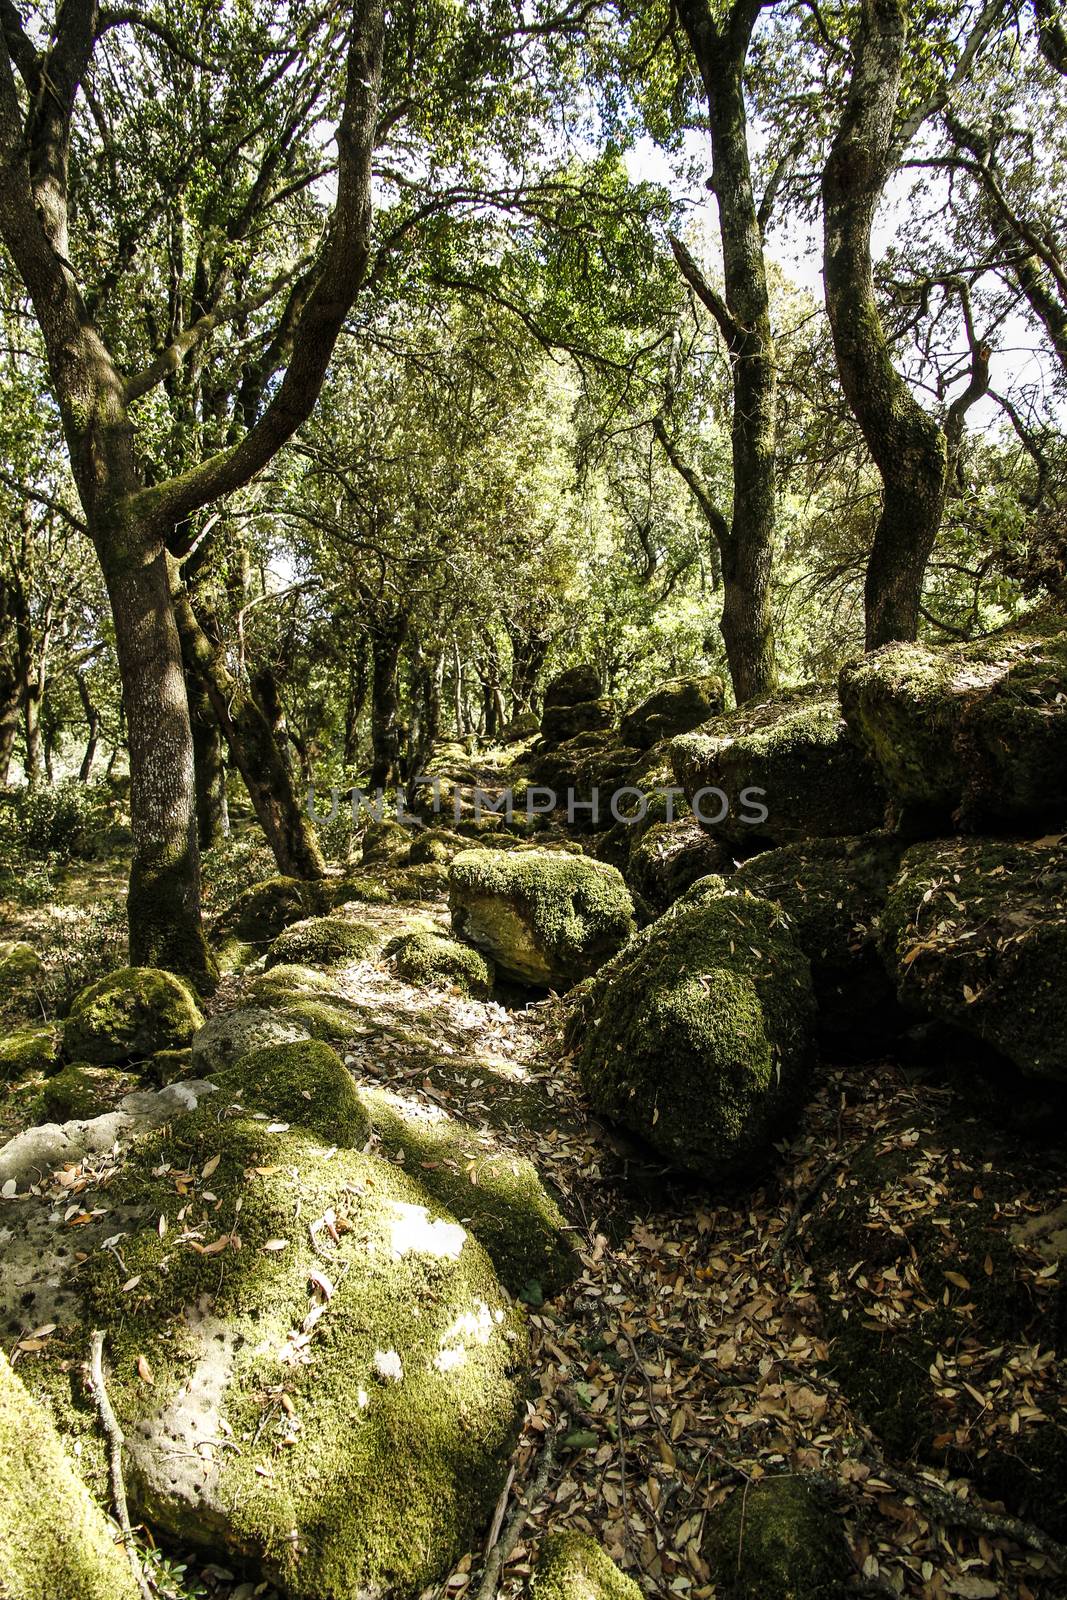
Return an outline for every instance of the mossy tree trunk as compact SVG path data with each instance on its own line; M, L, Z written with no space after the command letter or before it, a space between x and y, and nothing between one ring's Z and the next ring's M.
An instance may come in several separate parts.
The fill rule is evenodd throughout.
M95 757L98 746L101 721L99 710L93 700L85 672L79 669L75 673L75 682L86 720L87 732L87 742L79 772L79 780L83 783L89 783L91 776Z
M219 844L229 833L226 793L226 770L222 733L209 696L201 680L187 670L186 681L190 707L194 753L196 807L198 839L201 850L209 849Z
M371 637L372 674L371 681L371 716L372 762L369 782L371 790L384 789L396 783L401 777L401 732L399 718L400 709L398 675L401 652L408 633L409 619L405 612L398 610L388 614L379 613L372 624Z

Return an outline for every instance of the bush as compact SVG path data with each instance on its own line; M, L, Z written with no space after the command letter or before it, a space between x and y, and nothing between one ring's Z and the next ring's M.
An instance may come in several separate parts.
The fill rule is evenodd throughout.
M111 791L104 785L88 785L73 779L27 791L11 807L8 841L16 849L35 859L56 861L91 860L103 855L112 841L116 822Z

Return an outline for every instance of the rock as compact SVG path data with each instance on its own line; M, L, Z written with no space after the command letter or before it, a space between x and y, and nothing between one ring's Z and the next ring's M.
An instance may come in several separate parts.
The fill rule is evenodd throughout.
M655 914L661 913L701 877L732 869L733 862L729 851L718 844L692 819L654 824L639 833L631 849L625 875L632 889Z
M680 1167L712 1181L748 1171L766 1155L770 1142L802 1097L808 1078L815 1007L808 962L783 926L782 912L773 902L728 890L722 880L704 879L705 904L681 903L640 933L584 988L568 1028L568 1044L577 1048L576 1067L594 1109L620 1123Z
M455 988L476 999L488 999L494 986L495 972L493 965L479 950L436 933L414 932L395 939L386 947L385 954L391 958L398 973L413 983L424 985L439 985Z
M548 1535L540 1544L530 1588L531 1600L642 1600L642 1591L634 1581L623 1574L595 1540L576 1529Z
M625 788L637 786L633 775L635 763L640 761L640 751L620 744L614 732L583 734L552 749L540 752L529 766L535 787L551 791L555 801L555 819L582 831L596 831L610 828L619 820L611 808L617 793ZM630 795L617 802L615 809L620 816L629 816L639 803L637 795ZM534 804L539 807L548 804L547 796L534 796Z
M290 925L270 945L266 958L267 968L280 964L329 967L366 960L376 953L382 939L376 930L339 916L309 918Z
M426 829L415 837L410 846L407 857L408 864L415 865L427 863L448 863L458 851L466 847L461 835L442 829Z
M30 1006L47 982L46 970L35 949L28 942L0 940L0 1012L10 1013Z
M1062 844L1041 845L980 839L937 841L908 849L888 899L883 921L883 950L901 1002L910 1009L960 1029L992 1047L1028 1076L1067 1081L1067 848Z
M352 1077L335 1051L321 1041L305 1040L256 1048L214 1076L213 1082L224 1100L275 1119L291 1122L342 1148L363 1148L370 1134L370 1121Z
M169 972L153 968L127 967L101 978L76 995L64 1026L63 1047L66 1058L107 1066L154 1055L156 1051L187 1047L204 1022L191 988L182 980Z
M722 679L714 675L689 677L668 681L623 716L620 723L621 742L641 749L648 749L667 738L690 731L723 711L725 694Z
M908 825L922 832L947 832L956 821L965 828L1062 824L1067 810L1067 621L1048 612L1025 626L968 644L935 648L916 644L891 644L843 668L840 679L841 704L851 729L877 763Z
M269 1009L285 1005L295 999L322 997L337 997L338 981L322 970L312 967L286 963L277 965L256 975L248 984L247 992L250 999Z
M144 1070L146 1076L159 1085L164 1086L192 1075L194 1070L193 1053L191 1047L187 1048L158 1051Z
M29 1394L0 1352L0 1591L6 1600L139 1600L139 1589L118 1535L79 1477L45 1408Z
M192 1054L195 1070L203 1076L210 1076L255 1050L271 1045L283 1044L310 1038L309 1032L299 1024L281 1017L274 1011L251 1006L213 1016L195 1035L192 1042Z
M316 998L312 997L293 999L281 1009L280 1015L301 1025L313 1038L339 1045L348 1043L367 1033L366 1015L355 1005L338 995L331 997Z
M367 826L363 835L361 860L363 865L386 865L397 862L407 854L412 842L411 829L392 819L384 818Z
M46 1080L34 1106L35 1118L40 1121L62 1124L71 1121L89 1119L107 1110L110 1092L122 1086L125 1077L111 1069L70 1064Z
M822 690L805 690L730 712L695 732L673 739L670 749L675 773L700 821L717 836L752 851L762 843L779 845L813 837L871 832L883 825L887 800L877 769L859 747L845 723L836 698Z
M821 1030L841 1045L868 1045L900 1030L906 1020L896 1003L894 986L888 978L879 950L880 921L891 883L899 867L905 841L886 833L849 837L815 839L758 854L739 865L731 885L777 902L785 911L792 936L810 962Z
M514 1296L550 1299L572 1282L580 1269L562 1212L545 1188L533 1163L509 1150L501 1151L488 1146L484 1131L470 1127L441 1110L386 1091L368 1089L360 1092L383 1152L402 1155L404 1163L439 1204L457 1216L486 1249L504 1285Z
M440 900L446 892L449 874L446 866L436 861L391 869L384 882L391 901L404 903Z
M578 735L611 728L615 719L615 708L612 701L605 699L598 699L567 705L546 707L541 720L541 736L548 744L556 744L573 739Z
M303 919L324 909L323 901L328 897L332 886L325 881L314 883L287 877L278 876L253 885L242 892L220 916L216 925L216 936L233 938L255 944L264 944L275 938L289 924Z
M851 1592L847 1581L853 1568L839 1516L810 1483L801 1478L782 1474L735 1490L726 1504L709 1514L701 1552L715 1579L715 1594L723 1600L843 1600Z
M393 896L379 878L357 871L343 878L327 880L323 887L324 909L336 911L347 905L386 905L392 902Z
M176 1538L213 1549L218 1560L250 1566L288 1594L354 1600L382 1594L415 1595L442 1578L462 1551L472 1548L498 1499L517 1434L525 1389L523 1328L480 1245L408 1176L388 1163L353 1150L327 1150L305 1131L272 1132L269 1122L246 1115L220 1119L215 1105L135 1143L105 1189L78 1196L87 1208L106 1205L109 1213L78 1232L88 1259L66 1283L77 1304L61 1320L107 1333L111 1399L127 1441L124 1457L132 1514ZM31 1199L5 1212L5 1222L27 1234L41 1204ZM25 1292L3 1306L2 1326L26 1326ZM102 1239L121 1230L122 1267ZM178 1171L191 1175L180 1195L172 1179ZM269 1403L284 1388L287 1407ZM10 1250L0 1268L9 1282Z
M462 852L452 862L449 901L453 925L458 934L490 956L501 973L523 983L544 987L568 987L591 974L631 936L634 930L633 905L621 875L609 865L565 853L531 849L508 852L484 850Z
M13 1082L35 1073L46 1073L54 1068L58 1058L60 1042L59 1029L48 1024L36 1025L28 1024L7 1029L0 1038L0 1082Z
M500 742L504 744L518 743L536 737L540 730L540 719L534 711L524 711L515 716L504 728L499 736ZM599 684L594 699L599 695Z
M547 709L599 699L603 692L602 682L596 669L591 664L582 664L565 670L551 679L545 688L542 704Z

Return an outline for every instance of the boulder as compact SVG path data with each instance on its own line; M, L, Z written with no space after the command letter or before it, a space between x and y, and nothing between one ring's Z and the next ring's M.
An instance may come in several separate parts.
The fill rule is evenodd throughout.
M628 787L641 787L632 776L635 764L640 761L640 751L621 744L614 732L581 734L552 749L541 751L529 765L534 787L550 790L555 798L553 819L583 832L610 829L618 820L612 810L612 801L617 792ZM636 795L630 795L615 806L620 815L629 815L639 803ZM532 802L539 808L548 804L547 796L537 795Z
M530 1587L531 1600L642 1600L642 1591L632 1579L624 1575L596 1541L580 1531L570 1529L547 1535L540 1546Z
M0 940L0 1013L18 1012L32 1005L36 996L45 985L47 976L43 963L34 948L28 942Z
M568 1042L576 1051L576 1067L594 1109L640 1136L675 1165L714 1182L747 1171L765 1156L774 1137L802 1098L809 1075L815 1006L808 961L787 932L779 906L748 894L728 891L722 880L704 879L705 903L681 903L641 932L583 990L568 1027Z
M366 960L376 953L381 941L379 933L374 929L339 916L329 916L306 919L290 925L271 943L266 956L267 969L281 964L319 967L330 967Z
M48 1024L28 1024L7 1029L0 1038L0 1082L15 1082L34 1073L46 1073L54 1068L58 1059L60 1044L60 1034L57 1028Z
M645 750L665 739L690 731L723 712L725 696L723 681L717 675L683 677L664 683L644 700L624 714L620 722L621 742Z
M542 703L545 708L554 708L599 699L603 692L603 684L597 671L591 664L581 664L565 670L551 679L545 689Z
M523 742L536 737L540 730L540 719L536 713L528 710L518 713L504 728L499 736L500 742L506 744ZM595 694L599 696L599 683Z
M0 1592L6 1600L139 1600L140 1592L119 1536L78 1475L44 1406L29 1394L0 1351Z
M287 963L273 966L253 977L247 987L248 996L258 1004L269 1009L283 1006L296 999L334 997L339 993L337 979L317 968Z
M715 1594L723 1600L845 1600L851 1589L848 1582L853 1566L839 1515L816 1486L799 1477L784 1474L764 1479L735 1491L727 1502L708 1516L701 1552L715 1579Z
M35 1120L61 1124L71 1121L89 1119L105 1112L117 1094L129 1089L128 1077L114 1069L69 1064L46 1080L34 1106Z
M621 874L607 864L562 852L530 849L508 852L481 850L462 852L452 862L449 901L454 929L462 938L489 955L501 973L520 982L540 987L566 988L590 975L634 933L633 905Z
M323 909L322 902L329 893L326 881L310 882L282 876L277 876L252 885L241 893L219 917L216 924L216 935L221 938L230 938L254 944L264 944L275 938L288 924L305 918Z
M610 728L615 721L615 707L612 701L602 698L564 705L546 706L541 719L541 736L547 743L554 744L569 740L582 733L597 731Z
M887 798L876 768L857 743L843 719L836 697L818 689L800 691L736 710L670 743L674 772L700 822L717 835L751 852L761 843L779 845L813 837L873 831L884 823Z
M895 835L880 833L853 837L813 839L757 854L739 865L731 884L777 902L784 909L793 938L810 961L821 1030L840 1045L869 1044L899 1030L905 1022L879 951L880 918L905 845Z
M851 729L878 765L906 824L921 832L948 832L954 824L988 831L1006 824L1012 829L1063 823L1067 810L1067 621L1054 614L1043 614L1024 626L973 643L935 648L917 644L891 644L844 667L840 677L841 704Z
M204 1023L193 992L183 980L159 968L127 967L101 978L76 995L64 1026L63 1047L66 1058L105 1066L152 1056L158 1051L185 1048Z
M448 863L459 850L466 847L461 836L448 830L428 828L419 833L412 841L407 856L407 864L414 865L429 863Z
M890 891L883 920L883 951L902 1003L910 1009L964 1031L996 1050L1027 1075L1067 1082L1067 845L954 839L915 845L903 857L899 874Z
M257 1047L233 1064L216 1073L212 1080L223 1101L232 1107L240 1107L301 1126L328 1143L344 1148L363 1148L370 1134L370 1120L352 1078L338 1054L322 1041L306 1040Z
M385 955L391 958L397 972L411 982L422 985L440 985L458 989L475 999L489 999L495 980L495 972L492 962L479 950L439 934L427 931L418 931L395 938L386 948Z
M669 822L656 822L639 833L629 854L625 875L632 889L655 914L661 913L700 878L732 869L733 861L729 851L715 841L692 819Z
M363 865L387 865L397 862L407 854L412 842L412 830L394 819L385 818L369 825L363 834L361 860Z
M214 1016L199 1029L192 1040L192 1056L194 1068L202 1076L210 1076L253 1051L267 1046L293 1042L311 1037L305 1028L271 1010L254 1007L243 1008Z

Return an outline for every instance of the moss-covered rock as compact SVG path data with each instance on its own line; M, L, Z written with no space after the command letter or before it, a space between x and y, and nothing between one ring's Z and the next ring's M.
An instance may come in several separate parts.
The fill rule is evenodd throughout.
M555 744L572 739L580 734L611 728L615 720L615 707L611 699L599 698L564 705L546 706L542 715L541 726L542 737L548 744Z
M428 828L416 836L410 846L406 860L409 865L418 865L428 863L448 864L459 850L466 848L465 842L461 836L448 830Z
M369 872L356 871L338 879L327 880L323 886L324 910L336 910L349 904L384 905L392 903L393 895L380 876L376 876Z
M11 1014L23 1011L34 1004L36 996L46 984L47 976L44 966L35 949L28 942L0 940L0 1014Z
M392 901L403 903L430 902L442 899L447 891L449 877L448 868L442 863L431 862L414 865L393 867L383 880Z
M391 958L398 973L413 983L456 988L476 999L489 999L495 980L495 971L492 964L482 952L458 941L433 932L416 932L400 936L387 946L385 954Z
M667 681L621 718L620 733L622 742L640 749L648 749L663 740L692 730L723 711L725 698L723 681L716 675L689 677Z
M720 1600L844 1600L849 1591L847 1580L853 1568L839 1518L813 1485L798 1477L776 1476L736 1489L724 1506L709 1515L701 1552L712 1570Z
M599 698L603 692L603 685L599 674L595 667L587 662L564 670L549 680L543 692L542 703L545 708L571 705Z
M787 933L782 910L770 901L728 890L721 880L711 880L717 891L703 904L679 904L633 939L585 988L568 1030L568 1042L577 1048L576 1067L594 1108L639 1135L676 1165L713 1181L751 1169L767 1152L771 1140L796 1107L807 1084L815 1006L808 961Z
M138 1600L140 1592L118 1536L76 1472L43 1404L31 1397L0 1352L0 1591L6 1600Z
M247 990L248 997L268 1009L284 1005L294 999L336 996L338 989L337 979L317 968L288 963L276 965L254 976L248 983Z
M112 1366L111 1398L127 1439L127 1485L138 1515L179 1537L248 1561L292 1595L357 1600L374 1593L412 1598L443 1575L460 1552L470 1548L497 1499L517 1432L523 1353L522 1329L480 1245L408 1176L386 1162L351 1150L326 1151L300 1130L279 1133L248 1115L221 1121L214 1107L140 1142L106 1194L126 1227L121 1268L110 1251L97 1251L85 1270L84 1323L107 1329ZM190 1175L178 1194L173 1179L179 1171ZM152 1383L137 1375L146 1362Z
M552 818L584 832L607 830L618 820L612 810L612 802L617 792L634 785L633 771L641 756L637 750L621 743L614 731L581 734L538 754L530 764L530 773L536 788L550 791L556 800ZM626 816L637 803L636 796L626 796L617 806L619 813ZM542 809L548 802L545 795L535 795L532 803Z
M405 1167L439 1203L457 1217L484 1246L504 1284L512 1294L538 1300L558 1294L577 1274L579 1264L569 1241L566 1221L529 1160L497 1149L487 1135L434 1108L382 1091L367 1089L360 1091L383 1151L393 1158L401 1154Z
M293 1042L310 1037L307 1030L267 1009L258 1007L243 1007L213 1017L199 1029L192 1042L192 1063L196 1072L205 1077L219 1071L252 1051L271 1045Z
M183 980L161 969L128 967L99 979L77 994L64 1025L63 1048L67 1058L104 1066L155 1055L156 1051L187 1047L204 1022L192 991Z
M377 950L382 940L377 930L339 916L309 918L290 925L270 945L266 958L266 967L284 964L327 968L369 959Z
M370 1134L370 1121L353 1079L334 1050L320 1041L307 1040L255 1048L212 1078L218 1090L229 1102L302 1127L340 1148L363 1148Z
M363 833L361 861L364 866L379 865L388 865L399 861L407 855L412 842L412 830L394 819L384 818L380 821L371 823Z
M34 1109L36 1121L61 1124L71 1121L91 1118L108 1109L114 1097L114 1091L121 1083L121 1076L109 1070L76 1064L69 1064L47 1079L36 1100Z
M8 1029L0 1038L0 1082L15 1082L34 1073L47 1073L56 1066L60 1045L60 1031L54 1026L42 1024L20 1026Z
M675 822L658 822L640 831L629 854L625 875L632 889L653 912L661 913L700 878L732 868L733 861L729 851L715 841L695 821L683 819Z
M670 742L675 774L700 821L717 835L751 851L759 840L779 845L813 837L872 831L883 825L888 800L878 771L848 729L835 696L822 689L808 689L740 708Z
M280 1009L280 1015L297 1023L313 1038L341 1045L350 1042L368 1032L365 1016L357 1007L338 995L330 998L309 997L293 999Z
M997 1050L1027 1075L1067 1081L1067 846L959 839L918 845L905 853L883 917L883 950L901 1002L910 1009L963 1030Z
M272 940L289 924L315 914L324 908L323 901L330 893L326 880L313 882L278 876L252 885L241 893L220 915L216 924L216 936L222 939L231 938L249 943L262 945Z
M738 866L732 884L779 903L786 913L794 940L809 959L822 1031L842 1044L869 1044L899 1030L904 1020L882 961L878 942L881 917L890 885L898 869L905 842L886 832L855 837L814 839L758 854Z
M1039 825L1046 818L1061 824L1067 804L1067 625L1061 615L1043 614L1024 626L973 643L935 648L917 644L891 644L844 667L840 679L841 703L851 728L878 765L908 825L927 832L948 830L954 819L966 827Z
M530 1587L531 1600L641 1600L642 1591L634 1581L623 1574L595 1540L575 1529L546 1536L540 1546Z
M506 853L486 850L463 852L452 862L449 901L454 929L465 939L487 953L500 971L518 981L544 987L567 987L587 976L624 944L634 931L633 905L621 875L607 864L564 853L533 849Z

